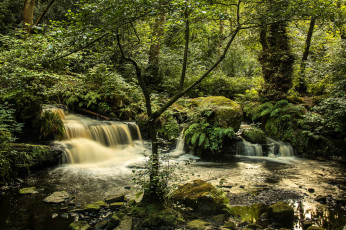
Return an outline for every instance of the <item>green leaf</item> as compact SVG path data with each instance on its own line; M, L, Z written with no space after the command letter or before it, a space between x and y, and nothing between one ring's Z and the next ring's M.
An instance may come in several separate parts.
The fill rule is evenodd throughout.
M199 137L198 147L199 146L201 146L204 142L206 138L206 134L204 133L202 133Z

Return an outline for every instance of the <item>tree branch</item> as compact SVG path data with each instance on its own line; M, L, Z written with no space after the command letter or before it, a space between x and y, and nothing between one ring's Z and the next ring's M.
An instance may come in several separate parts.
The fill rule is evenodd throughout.
M187 64L187 59L189 43L189 36L190 32L189 23L189 15L187 6L186 5L185 12L185 19L186 23L185 30L185 46L184 50L183 63L181 75L179 87L179 91L182 91L184 86L184 82L186 74Z
M150 117L150 120L154 120L156 119L174 103L181 97L197 85L213 71L221 62L226 56L227 52L228 52L229 48L234 40L240 29L239 25L233 33L232 37L231 38L228 42L222 54L214 64L197 80L184 90L179 92L175 95L158 110L153 113Z
M35 26L39 26L38 25L47 12L51 6L55 1L56 0L51 0L46 7L42 13L37 20L35 24Z

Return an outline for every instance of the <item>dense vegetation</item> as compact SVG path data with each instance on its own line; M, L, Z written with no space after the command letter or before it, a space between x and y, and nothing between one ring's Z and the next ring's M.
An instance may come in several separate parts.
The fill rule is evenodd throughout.
M225 142L234 136L234 127L225 127L212 120L213 113L207 108L183 111L175 103L181 97L191 98L205 96L224 96L241 104L247 120L263 130L267 136L290 142L299 154L312 157L320 156L329 157L343 154L346 138L346 100L345 91L346 53L345 48L346 30L345 26L346 6L342 0L314 1L307 0L235 1L197 1L163 0L115 1L111 0L41 1L25 1L24 15L30 15L22 21L22 0L0 2L0 91L0 135L1 145L0 160L1 168L9 168L9 158L4 154L12 151L10 143L18 136L25 140L30 136L32 141L52 139L63 134L60 118L48 113L42 113L42 104L63 104L76 111L87 110L120 120L135 120L148 128L153 145L153 158L150 191L158 195L156 178L159 170L157 136L167 139L174 139L179 135L181 123L186 123L185 136L190 146L197 154L203 151L220 152ZM38 23L33 23L39 16L44 16ZM45 8L52 2L51 8ZM5 177L5 171L0 174Z

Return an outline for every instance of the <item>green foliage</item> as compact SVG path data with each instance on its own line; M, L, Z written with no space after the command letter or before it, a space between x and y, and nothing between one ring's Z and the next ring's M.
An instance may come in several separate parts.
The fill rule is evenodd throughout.
M63 122L57 113L51 111L45 110L42 114L37 120L37 126L39 127L40 135L40 139L43 140L47 140L62 139L62 138L64 134L65 130Z
M216 125L210 125L212 124L201 122L203 123L193 123L186 129L184 133L186 142L192 147L194 151L200 154L206 151L216 153L222 151L223 144L226 139L232 139L235 135L233 128L229 127L230 128L223 128Z

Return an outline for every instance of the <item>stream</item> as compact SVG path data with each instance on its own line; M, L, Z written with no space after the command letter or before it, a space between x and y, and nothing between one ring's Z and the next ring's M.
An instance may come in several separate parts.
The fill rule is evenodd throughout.
M66 214L69 207L65 205L55 205L44 203L43 199L56 191L66 191L74 197L72 205L78 208L85 204L102 200L109 195L124 192L132 199L138 199L136 186L132 181L134 171L142 170L146 161L145 154L149 153L149 144L142 140L136 127L132 124L126 125L113 122L103 123L79 116L63 114L67 134L61 144L67 148L65 163L56 167L34 172L19 185L9 189L2 188L0 192L0 229L8 230L13 229L67 229L74 218ZM346 223L346 210L345 205L346 195L345 162L339 161L320 161L304 159L292 156L288 157L277 155L263 156L255 154L239 154L235 155L225 153L223 157L207 161L183 152L182 135L176 149L169 153L172 157L163 167L176 167L174 179L169 183L173 190L175 184L181 184L197 179L205 180L224 191L230 199L231 205L239 208L239 215L245 221L256 222L259 217L254 204L263 203L269 205L282 200L286 201L294 208L297 218L294 224L294 229L302 230L302 221L309 220L318 226L322 226L326 229L345 229ZM34 187L38 188L38 193L27 195L20 195L17 190L23 187ZM325 205L315 201L317 196L327 196Z

